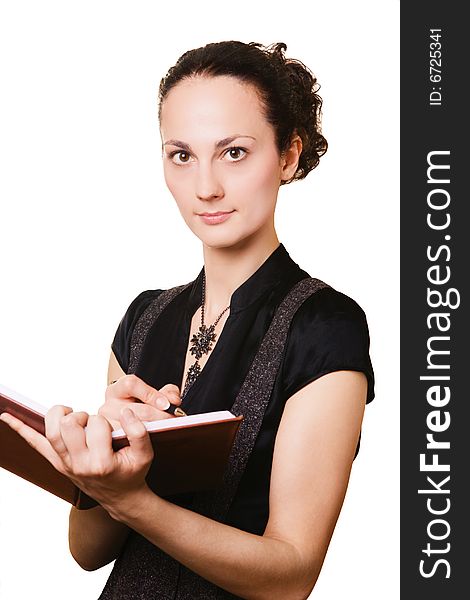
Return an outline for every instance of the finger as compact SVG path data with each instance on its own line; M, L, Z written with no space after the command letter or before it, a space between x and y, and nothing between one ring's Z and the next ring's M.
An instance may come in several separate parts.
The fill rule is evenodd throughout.
M111 422L118 412L118 406L122 406L122 405L131 401L123 400L125 401L119 401L113 398L113 400L100 406L96 414L102 416L110 422ZM133 404L138 404L134 402Z
M86 437L85 428L87 425L89 417L88 413L83 411L81 412L73 412L61 417L60 422L60 432L65 448L63 454L59 453L63 459L77 459L79 454L87 451Z
M120 411L124 406L129 405L129 407L140 420L145 421L154 421L173 417L171 415L145 403L125 400L121 401L114 400L100 407L97 414L104 417L111 425L114 430L123 428L119 420Z
M86 432L86 443L88 447L90 455L90 460L95 472L100 475L106 474L113 463L112 434L112 429L106 418L100 415L90 415Z
M181 399L180 390L175 384L167 384L161 388L160 387L160 392L164 394L171 403L175 405L180 405L182 401Z
M53 405L47 412L45 416L45 435L56 452L60 455L66 454L66 447L62 438L60 427L60 421L63 416L73 412L73 408L60 405Z
M142 421L138 419L128 407L122 409L121 414L121 424L129 442L130 449L130 453L135 461L141 464L152 461L154 453L149 435Z
M173 417L173 415L146 404L135 403L129 406L130 410L142 421L155 421Z
M43 456L58 470L62 473L63 467L62 462L47 438L30 427L15 417L5 412L0 415L0 419L11 427L16 432L35 450Z
M106 420L111 426L113 430L121 429L121 424L119 420L114 419L111 417L107 415L105 411L98 411L98 415L101 416L106 419Z
M169 400L157 390L147 384L140 378L132 374L132 375L123 376L112 386L108 386L107 390L109 390L115 395L121 398L137 399L144 403L152 405L161 410L164 410L168 408L170 404Z

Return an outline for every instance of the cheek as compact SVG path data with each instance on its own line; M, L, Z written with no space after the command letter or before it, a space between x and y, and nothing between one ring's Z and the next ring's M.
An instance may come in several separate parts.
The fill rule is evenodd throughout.
M272 189L279 186L279 173L280 169L277 155L273 153L266 154L261 154L258 159L251 162L250 167L244 174L246 178L243 186L249 187L255 190L260 190L264 189L272 191Z
M274 157L269 160L255 161L251 164L249 169L246 169L241 177L237 178L236 187L234 191L240 198L255 198L258 200L256 204L260 208L256 212L264 212L270 208L270 204L269 199L276 197L279 189L279 167Z
M184 200L190 197L188 194L188 183L187 178L178 175L176 171L170 167L164 167L164 177L167 187L172 195L181 211L184 211Z

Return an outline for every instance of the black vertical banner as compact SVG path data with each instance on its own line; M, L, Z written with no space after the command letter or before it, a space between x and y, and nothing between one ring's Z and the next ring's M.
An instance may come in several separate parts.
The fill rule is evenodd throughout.
M470 201L464 178L470 176L470 154L464 143L468 138L468 108L464 111L469 78L468 25L463 13L464 2L401 3L401 366L401 599L452 599L468 597L470 522L470 447L470 392L470 329L468 325L470 219L466 217Z

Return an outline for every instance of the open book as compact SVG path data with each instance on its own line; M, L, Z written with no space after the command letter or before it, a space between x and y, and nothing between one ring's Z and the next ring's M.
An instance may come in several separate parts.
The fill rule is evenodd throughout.
M154 460L147 476L147 483L154 492L162 496L167 496L179 493L215 489L221 482L225 468L242 416L235 417L230 411L218 411L155 421L148 421L144 423L150 435L155 454ZM0 466L69 502L78 508L84 509L96 506L97 502L88 496L66 477L60 473L40 454L4 422L0 421ZM45 431L44 417L49 409L0 384L0 413L7 411L43 435ZM120 429L112 432L112 444L115 452L129 444L124 431Z

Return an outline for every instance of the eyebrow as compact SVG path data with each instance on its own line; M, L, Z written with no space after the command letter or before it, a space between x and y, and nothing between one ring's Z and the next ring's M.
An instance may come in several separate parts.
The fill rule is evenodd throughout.
M230 143L236 139L242 137L246 137L255 140L253 136L241 134L235 134L235 135L227 137L216 142L214 146L218 149ZM187 151L191 151L190 145L184 142L177 140L172 139L172 140L165 141L163 145L173 145L181 148Z

